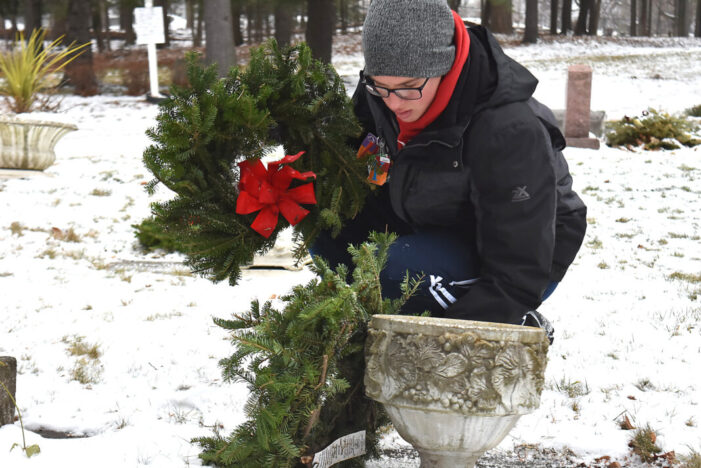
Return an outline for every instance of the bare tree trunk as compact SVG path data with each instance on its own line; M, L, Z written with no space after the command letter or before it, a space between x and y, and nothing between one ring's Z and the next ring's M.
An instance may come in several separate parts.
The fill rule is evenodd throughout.
M551 5L550 14L550 34L554 35L558 33L557 32L558 0L551 0L550 7Z
M451 9L457 12L461 3L462 0L448 0L448 4Z
M100 6L101 0L97 0L97 2L93 2L91 6L91 18L92 28L96 41L98 49L100 53L104 52L105 48L102 19L100 12Z
M263 28L263 9L260 0L256 0L255 4L254 13L254 41L257 43L262 43L264 39Z
M688 36L688 28L687 5L687 0L677 0L676 3L676 35L682 37Z
M120 0L119 8L120 14L120 29L125 32L125 45L131 45L135 43L136 37L133 26L134 18L134 9L136 5L136 0Z
M246 21L246 33L247 38L246 41L249 45L254 42L253 31L254 27L253 22L253 9L251 4L245 5L245 9L244 13Z
M203 10L204 9L203 0L193 0L196 1L196 23L192 31L193 37L193 47L201 47L202 43L203 29L203 19L204 15Z
M195 24L195 0L185 0L186 16L186 28L190 29L191 31L194 30Z
M636 22L637 18L637 5L636 0L631 0L631 5L630 3L631 8L630 17L630 35L633 36L637 36L637 26Z
M97 81L93 67L93 57L91 47L85 47L83 52L65 68L65 75L69 83L73 85L77 93L83 96L89 96L97 94L98 90ZM90 15L86 14L90 9L90 0L69 0L68 5L67 22L68 26L66 38L67 43L74 41L78 44L83 44L91 41L90 26Z
M562 12L561 29L561 34L565 35L572 30L572 0L563 0Z
M34 30L40 29L42 26L42 14L43 10L42 0L24 0L24 16L25 24L24 35L28 38Z
M640 8L638 11L638 33L642 36L649 36L648 32L646 31L647 27L647 14L648 0L640 0Z
M580 9L577 22L574 31L574 36L583 35L587 34L587 28L588 18L591 13L593 0L580 0Z
M110 33L109 12L109 7L106 0L99 0L99 8L101 19L104 29L104 35L106 39L105 46L107 51L111 51L111 37Z
M696 14L695 31L694 33L695 37L701 37L701 0L697 0L697 3L696 8L697 6Z
M512 5L511 0L489 0L491 4L491 8L489 22L492 31L497 33L510 34L513 32L512 16Z
M244 43L243 33L241 27L240 19L242 12L242 8L240 3L235 0L232 4L232 12L233 34L234 42L235 46L239 46Z
M529 43L533 44L537 42L538 36L538 0L526 0L526 7L525 30L523 41L525 43Z
M282 46L286 46L290 44L292 35L293 19L293 11L290 4L284 0L276 2L274 9L275 33L275 38L278 44Z
M339 0L339 6L338 10L340 17L341 34L346 34L348 25L348 0ZM450 0L449 3L450 5Z
M261 16L263 21L264 37L266 40L272 36L270 17L268 9L266 4L265 6L261 5L260 7L261 11Z
M333 0L308 0L308 21L306 31L306 41L311 49L313 57L325 63L331 63L333 34L335 27L335 4Z
M601 4L601 0L591 0L591 9L589 19L588 32L587 30L588 35L593 36L598 36L598 30L600 14Z
M491 28L490 23L491 10L492 8L491 0L481 0L481 24L485 27Z
M236 51L233 38L232 13L230 0L206 0L204 3L204 17L206 41L205 57L208 64L217 63L218 75L222 77L227 75L230 68L236 64Z
M67 13L67 0L58 0L60 1L55 1L49 4L48 13L50 16L50 30L47 36L48 40L54 40L66 34L67 26L67 21L66 17Z

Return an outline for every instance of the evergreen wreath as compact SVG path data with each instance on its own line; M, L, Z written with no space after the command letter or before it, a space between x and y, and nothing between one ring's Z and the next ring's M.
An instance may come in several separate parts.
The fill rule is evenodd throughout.
M292 215L299 256L323 228L337 234L345 220L355 217L372 189L367 182L367 161L356 157L361 131L342 83L333 68L312 59L310 49L304 44L282 50L272 41L253 52L248 68L232 70L226 78L218 79L214 67L202 68L195 55L189 55L187 71L190 87L172 89L172 96L161 104L156 127L147 133L154 142L144 153L144 163L155 177L146 187L151 194L160 183L176 194L170 201L152 204L153 221L186 257L191 269L217 282L226 279L234 286L239 278L241 266L251 262L254 254L267 251L290 221L273 222L278 212L263 209L253 176L299 195L296 200L311 211L300 220L304 210L297 205ZM312 455L338 438L365 429L367 457L377 456L378 427L389 421L379 405L364 396L364 347L368 318L375 313L395 314L419 284L406 279L401 300L382 300L379 278L394 234L373 234L367 244L348 248L356 265L350 285L345 265L333 271L320 259L315 259L312 269L319 277L282 299L285 310L277 311L270 304L253 303L248 313L214 322L232 332L235 353L220 362L226 381L246 381L251 393L245 408L247 419L228 437L216 435L195 440L203 447L202 460L220 467L304 467ZM281 144L288 156L266 168L258 161L270 147ZM340 466L362 466L358 458L344 462ZM149 236L156 230L149 220ZM259 216L267 217L261 226Z
M225 79L218 79L215 67L201 68L195 53L188 56L187 75L191 86L184 88L173 87L171 97L162 103L155 128L147 132L154 143L144 153L144 163L155 177L146 187L152 194L160 182L177 195L167 202L152 204L153 220L169 235L175 238L193 270L215 281L227 279L232 286L239 280L241 266L252 262L255 253L263 253L273 246L278 233L290 224L283 219L264 237L250 227L259 215L252 213L242 216L235 213L240 190L241 172L238 166L245 161L255 164L272 146L283 145L286 154L305 153L288 166L298 172L315 174L314 187L316 205L306 206L310 211L295 227L296 253L299 258L322 229L330 229L333 235L339 232L344 220L352 218L358 213L371 189L365 181L367 174L366 162L355 157L361 129L341 80L332 67L312 59L311 50L304 44L281 49L272 41L252 52L249 66L242 70L234 68Z

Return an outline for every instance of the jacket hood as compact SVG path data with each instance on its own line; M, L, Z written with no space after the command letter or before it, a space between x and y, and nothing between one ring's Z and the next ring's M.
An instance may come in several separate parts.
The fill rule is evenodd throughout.
M493 64L493 72L496 76L496 86L484 107L491 107L498 106L513 102L524 101L531 97L538 83L537 79L524 67L511 58L507 56L492 34L482 26L470 28L472 35L485 50Z

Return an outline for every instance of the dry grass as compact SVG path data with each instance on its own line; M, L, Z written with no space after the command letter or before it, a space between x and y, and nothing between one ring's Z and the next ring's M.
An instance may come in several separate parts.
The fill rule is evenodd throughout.
M634 453L640 457L643 462L648 463L652 462L656 460L656 455L662 452L662 449L656 444L657 436L655 432L648 425L643 428L637 429L634 433L628 444Z
M74 336L72 340L65 336L62 341L69 345L67 349L68 353L73 356L86 356L91 359L96 360L100 358L102 354L97 344L90 344L83 341L85 337L79 336Z

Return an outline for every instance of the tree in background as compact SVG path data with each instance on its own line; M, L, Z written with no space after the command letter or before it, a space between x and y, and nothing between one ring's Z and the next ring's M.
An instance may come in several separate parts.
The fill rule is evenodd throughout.
M697 12L696 10L696 15L695 32L694 33L695 37L701 37L701 0L697 0L696 4Z
M599 12L601 3L601 0L580 0L580 9L576 26L575 25L574 35L590 35L592 36L597 35Z
M550 34L553 35L557 34L557 28L558 4L558 0L551 0L550 5Z
M17 21L19 6L19 0L0 0L0 32L2 32L3 36L7 38L14 37L14 35L17 30ZM9 19L11 23L11 28L10 35L6 34L5 25L5 19Z
M639 31L641 35L650 37L652 34L652 18L653 4L652 0L641 0L640 23L640 31Z
M512 13L512 4L511 0L483 0L481 16L481 24L489 28L496 33L510 34L513 32Z
M637 36L637 0L630 0L630 27L629 32L630 36Z
M23 0L23 4L24 22L25 26L24 33L25 37L30 37L33 31L42 28L42 21L43 5L42 0Z
M572 0L563 0L562 10L561 15L561 34L566 35L570 31L572 31Z
M677 36L684 37L688 36L689 32L688 26L689 26L688 16L687 9L687 0L676 0L675 5L675 15L676 21L675 28L675 32Z
M83 53L68 65L65 69L65 76L69 84L73 85L77 94L84 96L90 96L98 93L97 79L94 72L93 63L93 56L91 48L87 47ZM69 0L67 7L67 21L66 42L70 43L74 41L78 44L82 44L87 42L91 42L92 38L90 30L90 24L91 16L85 12L90 12L90 0Z
M523 39L523 43L528 43L533 44L537 42L538 36L538 0L526 0L526 7L525 30Z
M299 2L296 0L275 0L274 7L274 15L275 37L276 40L280 46L286 46L290 44L293 32L294 22L293 13L294 15L295 8Z
M92 26L99 52L107 51L111 50L109 30L109 21L107 9L108 7L108 0L93 0L91 5L92 9Z
M325 63L331 63L332 47L333 36L335 28L335 4L334 0L307 0L307 16L306 41L310 48L314 58L320 60Z
M236 50L234 44L233 33L231 4L230 0L208 0L204 2L204 17L206 41L206 46L205 57L208 64L216 63L219 76L221 77L226 76L230 68L236 64Z
M118 3L120 25L120 29L125 32L125 45L133 45L137 39L133 28L134 16L133 10L138 4L138 0L119 0Z

